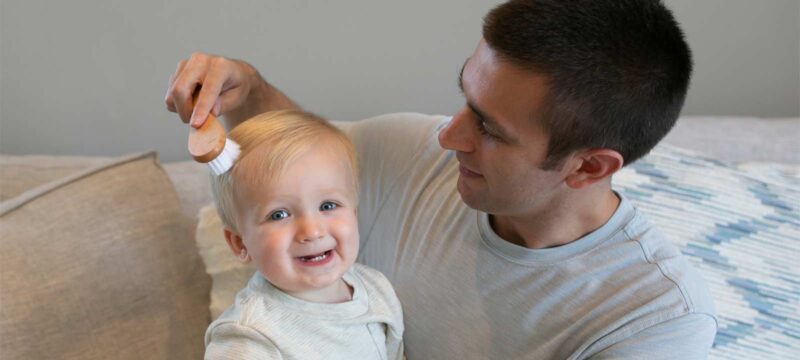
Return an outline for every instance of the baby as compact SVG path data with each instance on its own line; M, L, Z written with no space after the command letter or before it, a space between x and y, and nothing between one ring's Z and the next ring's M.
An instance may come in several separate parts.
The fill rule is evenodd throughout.
M242 262L253 262L257 271L236 297L233 305L208 327L205 337L207 359L403 359L403 326L401 305L389 282L379 271L354 263L360 246L357 219L358 190L355 152L349 139L333 125L314 115L298 111L279 111L262 114L244 122L230 132L227 137L239 144L241 152L232 168L221 176L212 176L212 189L218 212L225 226L225 238L234 255Z

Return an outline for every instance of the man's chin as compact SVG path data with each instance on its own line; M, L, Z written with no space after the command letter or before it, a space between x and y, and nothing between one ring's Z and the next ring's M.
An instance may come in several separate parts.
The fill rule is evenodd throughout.
M474 189L472 189L467 185L459 178L457 186L457 190L463 202L469 207L473 209L481 211L485 211L484 209L483 202L481 198Z

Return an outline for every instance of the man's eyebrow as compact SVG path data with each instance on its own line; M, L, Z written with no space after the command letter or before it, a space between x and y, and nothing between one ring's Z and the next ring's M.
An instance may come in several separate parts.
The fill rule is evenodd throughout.
M470 58L469 56L464 62L460 70L458 77L458 86L462 93L463 93L463 73L466 65Z
M463 64L459 73L458 80L458 86L461 92L465 97L467 106L475 113L480 117L484 119L490 119L486 115L475 106L467 97L463 87L463 73L466 65L470 58L468 57Z
M467 99L466 102L467 106L469 107L471 111L478 115L484 122L494 123L490 117L484 113L473 104Z
M468 103L469 107L480 116L483 121L485 128L487 129L496 136L501 138L510 143L516 143L516 138L511 136L508 132L495 121L490 117L479 111L475 107Z
M516 139L512 137L500 126L489 116L474 105L467 97L463 87L463 73L466 65L470 58L468 57L465 61L459 73L458 80L458 84L459 88L464 96L466 100L466 104L470 109L473 112L478 115L485 124L498 136L505 139L510 142L516 142Z
M517 141L515 137L511 136L508 132L489 116L484 113L468 100L466 100L466 104L470 109L473 112L478 115L478 116L484 124L487 129L496 136L501 138L510 143L516 143Z

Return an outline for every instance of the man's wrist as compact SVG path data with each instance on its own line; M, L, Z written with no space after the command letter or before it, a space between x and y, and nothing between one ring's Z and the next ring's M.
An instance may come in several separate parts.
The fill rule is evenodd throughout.
M240 66L245 77L244 81L249 85L247 96L242 104L236 108L231 110L224 116L226 124L229 130L242 122L252 117L265 112L272 111L290 109L300 109L300 107L278 89L273 86L263 78L259 72L252 65L240 60L235 60Z
M224 114L225 123L229 130L246 120L254 116L270 110L268 103L270 87L255 68L250 64L240 60L232 60L236 62L244 76L243 82L247 85L248 92L243 102L238 106Z
M248 84L249 91L245 102L242 107L254 113L250 114L250 116L254 116L263 112L269 111L270 92L274 90L254 67L248 63L240 60L237 60L243 68Z
M251 116L270 111L290 109L300 109L300 107L278 89L271 84L251 65L245 62L242 62L247 77L250 84L250 90L246 102L246 107L250 108L254 112Z

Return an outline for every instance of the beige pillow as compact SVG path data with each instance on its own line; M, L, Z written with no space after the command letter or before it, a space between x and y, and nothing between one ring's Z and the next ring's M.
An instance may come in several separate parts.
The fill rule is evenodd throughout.
M251 264L242 264L234 255L229 248L224 237L222 223L213 204L202 207L198 216L199 220L196 235L196 242L207 272L212 278L211 300L209 309L212 321L233 303L236 293L246 285L249 279L255 273L255 267Z
M204 354L203 335L209 321L207 313L209 282L188 232L175 191L153 153L130 156L85 169L29 190L0 203L0 351L4 359L198 359Z
M29 155L8 155L0 154L0 202L17 196L27 190L80 171L87 168L109 162L113 158L93 157L63 156Z

